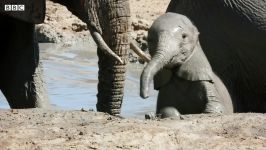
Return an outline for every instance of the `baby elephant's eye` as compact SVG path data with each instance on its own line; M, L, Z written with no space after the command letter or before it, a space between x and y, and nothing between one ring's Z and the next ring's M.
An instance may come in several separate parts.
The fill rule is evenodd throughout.
M182 37L183 39L187 38L188 35L184 33L183 32Z

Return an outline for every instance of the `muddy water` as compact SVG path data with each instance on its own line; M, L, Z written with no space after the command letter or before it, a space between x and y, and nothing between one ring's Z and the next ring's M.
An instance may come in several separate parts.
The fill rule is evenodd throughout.
M94 42L89 42L85 43L80 43L73 46L53 44L40 44L41 54L41 59L43 66L45 80L52 106L56 109L64 109L77 110L83 108L96 110L95 104L96 106L97 83L98 65L97 67L98 58L95 50L96 48ZM150 93L151 97L146 100L141 99L139 95L139 77L144 65L136 64L129 64L126 78L124 101L122 108L122 116L133 118L144 118L144 114L155 110L157 93L152 89ZM10 108L1 93L0 98L0 108Z

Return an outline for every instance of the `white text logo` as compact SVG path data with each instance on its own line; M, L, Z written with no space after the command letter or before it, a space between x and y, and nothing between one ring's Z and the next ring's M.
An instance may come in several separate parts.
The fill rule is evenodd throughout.
M5 11L24 11L25 9L25 5L21 4L23 5L5 5L4 9L5 7Z

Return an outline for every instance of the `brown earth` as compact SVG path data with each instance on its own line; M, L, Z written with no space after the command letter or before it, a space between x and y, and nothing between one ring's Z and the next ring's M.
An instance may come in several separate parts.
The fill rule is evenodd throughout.
M171 0L129 0L130 2L131 15L133 22L137 19L137 20L147 22L149 26L159 15L161 15L165 12L168 5L170 1Z
M50 110L33 109L29 110L0 110L0 149L9 149L14 150L27 149L48 150L52 149L56 150L67 149L135 149L151 150L191 149L228 149L232 150L247 149L261 150L266 149L266 115L253 113L228 115L224 116L216 115L195 115L183 116L182 119L152 120L121 119L106 114L87 111L60 111Z

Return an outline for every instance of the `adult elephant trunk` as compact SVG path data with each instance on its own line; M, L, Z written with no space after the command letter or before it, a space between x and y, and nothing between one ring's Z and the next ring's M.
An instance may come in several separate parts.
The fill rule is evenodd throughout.
M129 19L130 17L129 0L52 0L58 2L64 5L74 14L87 24L89 30L92 36L98 47L97 53L99 58L98 65L99 65L98 80L99 78L98 87L98 92L97 96L98 100L97 105L97 110L102 112L106 112L113 115L119 115L121 107L123 96L124 86L126 67L126 57L128 53L129 45L129 39L128 32L130 24Z
M107 11L107 14L102 14L103 18L101 25L103 27L103 38L110 47L123 61L123 63L109 57L102 51L98 50L99 62L98 61L99 68L99 72L98 79L99 77L98 90L97 98L98 96L97 110L99 111L106 112L113 115L117 115L120 114L123 96L124 86L126 67L126 58L128 54L129 44L129 39L128 32L130 23L129 22L130 13L129 4L128 0L102 0L107 1L106 5L102 8L103 12Z

